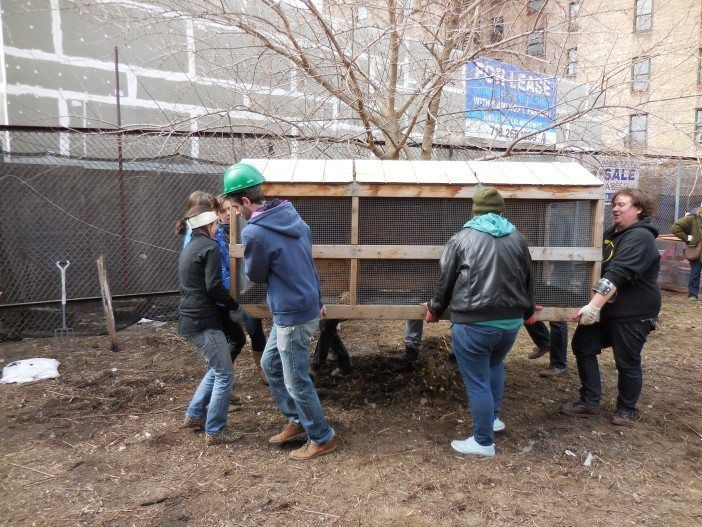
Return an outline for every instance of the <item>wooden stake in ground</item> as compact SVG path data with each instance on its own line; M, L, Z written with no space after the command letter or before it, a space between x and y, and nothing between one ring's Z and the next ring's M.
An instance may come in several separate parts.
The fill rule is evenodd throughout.
M103 304L107 326L107 329L112 351L118 351L118 343L117 339L116 328L113 311L110 292L104 260L104 256L101 255L96 261L97 265Z

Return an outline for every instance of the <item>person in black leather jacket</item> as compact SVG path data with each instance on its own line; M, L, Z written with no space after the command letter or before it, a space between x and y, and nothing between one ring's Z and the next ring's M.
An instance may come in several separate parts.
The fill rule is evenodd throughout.
M658 232L651 224L650 219L656 204L647 193L639 189L622 188L612 198L614 226L604 235L601 279L593 289L595 294L589 303L578 311L574 317L579 323L571 344L576 357L581 386L578 400L562 405L561 412L576 417L593 418L600 415L601 386L598 356L604 348L612 347L618 374L618 388L617 409L611 421L615 425L630 426L636 417L636 406L642 387L641 353L649 333L654 330L661 305L661 294L657 281L660 265L660 255L655 244Z
M447 242L440 261L441 273L431 299L426 305L425 322L436 322L448 306L451 310L452 345L459 369L466 385L470 404L474 435L464 440L453 440L450 446L459 453L486 456L494 456L493 432L505 430L505 425L498 417L504 390L504 358L513 346L518 332L524 321L533 322L534 306L532 288L531 258L525 239L508 220L500 216L506 206L498 191L491 187L484 187L476 192L473 199L473 218Z

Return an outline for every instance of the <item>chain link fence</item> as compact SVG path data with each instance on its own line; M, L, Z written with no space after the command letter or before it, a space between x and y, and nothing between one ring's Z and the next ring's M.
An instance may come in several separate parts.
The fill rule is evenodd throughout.
M128 324L142 317L163 320L176 318L178 298L177 262L182 239L173 233L175 222L182 214L186 198L194 189L218 193L224 168L242 158L370 158L370 152L354 145L248 134L197 134L55 129L0 127L0 328L0 339L49 334L61 325L59 260L71 261L67 273L67 325L90 332L102 331L103 324L96 261L101 254L105 259L118 322ZM675 219L701 203L700 164L694 160L638 158L617 156L533 154L516 152L510 159L528 161L577 160L601 178L613 167L623 167L638 176L638 185L656 195L661 208L653 223L664 233ZM485 150L436 145L434 159L470 160L486 156ZM409 156L418 152L411 148Z

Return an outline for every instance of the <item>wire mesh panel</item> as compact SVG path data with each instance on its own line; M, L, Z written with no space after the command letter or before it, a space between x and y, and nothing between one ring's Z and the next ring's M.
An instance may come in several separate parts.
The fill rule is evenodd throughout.
M533 261L532 266L532 275L534 287L534 296L536 304L557 307L563 307L580 306L588 303L590 298L590 274L593 266L593 262L553 261Z
M293 205L303 220L307 223L311 230L313 244L333 245L338 244L351 244L351 198L302 197L287 198ZM246 225L246 221L239 217L236 243L241 243L240 233Z
M529 246L538 247L584 247L591 246L593 237L594 202L583 200L572 201L528 200L506 200L506 209L503 215L524 235Z
M471 218L472 199L418 198L360 198L359 203L359 243L373 245L442 245Z
M440 272L438 261L426 260L367 260L359 263L358 305L416 305L430 299ZM532 263L535 303L557 307L564 307L581 305L589 301L589 280L592 262L536 261Z
M328 259L317 259L315 262L321 286L323 302L327 304L349 304L350 263L348 260ZM267 288L265 284L255 284L246 277L241 259L236 259L237 285L237 300L244 304L266 304L266 292Z
M438 261L432 260L364 260L359 262L358 293L358 305L415 305L426 301L430 298L436 281L439 275L439 266Z

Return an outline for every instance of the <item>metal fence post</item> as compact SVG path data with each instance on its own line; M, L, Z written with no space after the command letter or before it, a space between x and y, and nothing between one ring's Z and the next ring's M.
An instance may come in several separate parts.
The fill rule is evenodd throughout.
M679 212L680 205L681 183L681 160L678 160L676 168L676 175L675 198L675 203L674 222L680 217Z

